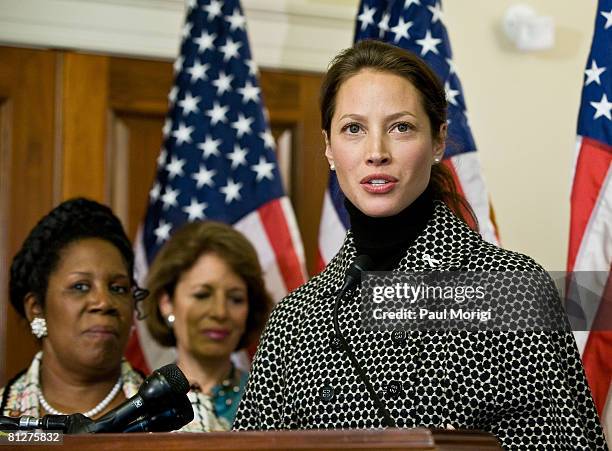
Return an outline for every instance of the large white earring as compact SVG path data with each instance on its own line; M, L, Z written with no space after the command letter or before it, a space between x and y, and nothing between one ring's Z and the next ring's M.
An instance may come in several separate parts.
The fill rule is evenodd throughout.
M330 165L330 170L335 171L335 166L332 162Z
M40 317L36 317L30 322L31 332L36 338L40 339L48 335L47 331L47 327L46 320Z
M441 160L439 157L435 157L434 159L434 163L437 164L439 164Z

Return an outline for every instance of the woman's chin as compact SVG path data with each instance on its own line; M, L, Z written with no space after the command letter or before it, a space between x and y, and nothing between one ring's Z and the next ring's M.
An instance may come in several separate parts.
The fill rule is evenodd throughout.
M391 202L365 202L360 205L358 203L356 206L361 212L370 217L387 217L392 216L396 214L401 210L395 203Z

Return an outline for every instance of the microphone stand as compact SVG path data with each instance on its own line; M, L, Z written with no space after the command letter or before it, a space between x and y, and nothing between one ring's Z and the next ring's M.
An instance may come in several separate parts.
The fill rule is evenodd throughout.
M347 341L340 330L338 318L338 312L340 303L342 298L351 286L355 284L358 280L351 272L362 272L370 260L367 256L358 256L352 266L347 272L347 276L343 285L336 297L333 310L333 321L334 331L349 359L351 364L361 380L364 384L371 397L374 404L383 418L383 424L388 427L395 427L396 423L374 389L370 381L355 356Z

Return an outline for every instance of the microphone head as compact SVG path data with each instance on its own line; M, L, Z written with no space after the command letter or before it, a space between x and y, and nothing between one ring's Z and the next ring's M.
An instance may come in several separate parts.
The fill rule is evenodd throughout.
M358 256L357 256L349 268L347 272L348 273L352 271L354 273L360 278L361 272L369 271L373 266L373 260L367 255L363 254Z
M370 257L364 254L357 256L347 270L345 277L345 281L340 291L345 292L360 282L361 278L361 273L368 270L373 267L373 263Z
M174 392L178 394L186 394L189 390L190 386L187 379L183 373L176 364L168 364L154 371L161 374L166 380Z

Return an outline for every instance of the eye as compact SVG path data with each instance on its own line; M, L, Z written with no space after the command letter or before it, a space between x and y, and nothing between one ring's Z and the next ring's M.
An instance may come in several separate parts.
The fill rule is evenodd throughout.
M356 123L352 122L354 123L349 123L345 125L342 129L343 132L347 132L350 134L357 134L361 132L362 128L360 124Z
M88 283L81 282L77 282L72 285L71 288L73 290L81 292L85 292L89 290L90 286Z
M125 295L129 293L129 286L122 284L112 284L110 288L111 292L121 295Z
M406 133L412 130L414 128L413 127L410 123L406 122L401 122L396 124L392 127L392 131L394 129L401 133Z
M240 295L229 295L229 299L233 304L240 305L244 304L246 301L246 296Z
M204 290L206 291L199 291L193 294L193 297L198 300L203 300L207 299L211 296L211 292L208 290Z

